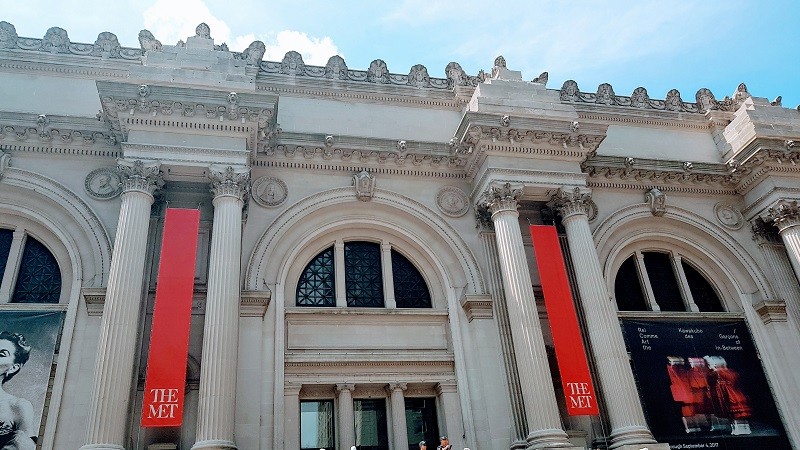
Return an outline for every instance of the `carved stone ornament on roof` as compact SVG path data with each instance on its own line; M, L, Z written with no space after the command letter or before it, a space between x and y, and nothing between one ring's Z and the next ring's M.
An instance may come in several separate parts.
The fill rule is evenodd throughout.
M160 162L151 162L145 163L140 160L131 161L127 160L118 160L117 170L122 180L123 192L134 191L143 192L152 195L165 184L160 169Z
M770 105L773 106L778 106L778 107L782 106L782 96L777 96L775 99L770 102Z
M4 21L0 21L0 48L16 48L18 36L15 28L11 23Z
M354 188L355 188L356 198L361 201L367 202L371 200L373 196L375 187L375 177L365 170L362 171L354 175L352 179Z
M426 66L419 64L415 64L417 65L412 66L408 75L408 79L407 84L412 86L421 87L430 87L430 79Z
M493 66L496 67L503 68L507 68L507 64L505 59L502 55L495 58Z
M566 80L562 86L560 93L560 97L562 101L568 101L570 102L579 101L579 96L580 92L578 86L576 82L572 80Z
M281 63L281 73L285 74L292 75L300 76L305 75L305 64L301 56L298 52L294 51L288 51L285 55Z
M772 207L768 209L766 218L771 221L777 227L780 232L790 227L800 225L800 207L797 200L789 200L781 199Z
M211 181L211 191L215 197L226 196L236 197L240 200L245 200L250 188L250 174L248 169L235 170L232 166L228 166L222 170L218 168L211 168L208 175Z
M41 42L41 50L53 53L69 53L70 40L69 39L66 30L58 27L49 28Z
M203 22L198 25L195 30L195 37L197 37L207 39L211 39L210 31L210 27L205 23Z
M348 69L346 64L343 58L339 55L335 55L330 57L326 65L325 70L325 78L333 79L348 80Z
M120 55L120 45L117 37L115 34L108 32L101 32L98 36L93 46L92 55L102 57L100 58L119 57Z
M539 76L535 78L531 81L532 83L541 84L546 86L547 83L549 78L549 74L546 70L545 72L542 72Z
M604 83L599 85L596 95L595 103L609 105L614 105L616 97L614 93L613 88L610 84Z
M8 125L4 126L0 123L0 141L12 138L20 142L25 142L32 138L38 139L41 143L67 145L65 144L78 145L91 145L104 142L109 145L115 145L117 141L113 134L108 134L97 131L86 131L48 128L47 123L41 124L37 121L38 128L27 126L14 126Z
M677 89L671 89L667 94L665 100L665 109L673 111L679 111L683 110L683 102Z
M241 57L248 65L259 66L266 50L265 44L260 41L254 41L242 52Z
M633 92L630 99L630 106L638 108L646 108L649 104L650 99L646 89L643 87L637 87Z
M449 62L445 69L445 72L447 76L448 82L448 88L451 89L455 88L455 86L462 86L468 84L468 80L466 74L460 65L456 62Z
M724 111L735 112L746 99L751 97L751 96L745 84L746 83L740 83L737 87L736 91L733 94L731 98L726 96L723 100L719 102L719 109Z
M709 89L705 88L702 88L697 91L695 97L698 108L701 112L706 112L712 110L718 109L718 103L715 98L713 93Z
M229 48L227 44L223 42L224 43L222 43L218 45L214 45L214 50L219 51L229 52Z
M366 76L366 81L374 83L389 83L389 72L386 63L380 59L376 59L371 62Z
M162 45L160 41L156 39L152 33L148 30L144 29L139 32L138 38L142 52L153 51L161 51Z
M659 217L663 216L666 212L666 195L662 191L655 187L645 193L645 202L648 203L652 214L655 216Z
M592 221L597 217L598 211L597 205L591 199L591 192L576 186L572 188L566 187L562 187L557 190L547 205L551 209L557 211L563 220L577 214L582 214L586 215L588 220Z

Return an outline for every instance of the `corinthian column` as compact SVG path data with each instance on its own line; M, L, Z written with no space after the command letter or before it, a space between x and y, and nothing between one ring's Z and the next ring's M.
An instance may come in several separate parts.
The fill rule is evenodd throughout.
M163 184L158 163L144 165L141 161L132 162L121 160L117 165L123 181L119 217L112 256L100 334L89 414L86 443L81 450L124 450L130 399L131 383L134 379L133 371L137 339L150 211L155 190Z
M352 393L355 387L355 384L342 383L335 386L336 391L338 395L339 437L339 448L344 449L348 449L355 444L355 433L354 426L355 420Z
M520 382L528 431L526 439L528 449L554 448L572 448L567 436L562 427L537 310L518 220L517 201L522 189L512 189L508 183L501 188L491 187L482 196L478 208L488 210L494 227L500 264Z
M800 208L797 201L780 200L776 205L768 210L768 217L778 229L779 233L784 244L790 261L796 276L800 280L800 225Z
M249 185L249 171L236 172L231 166L224 171L211 171L214 212L204 327L196 443L192 449L211 449L216 450L236 448L234 441L234 423L240 291L240 273L242 218L242 210Z
M590 194L579 189L569 190L561 188L550 203L559 211L566 231L569 248L588 331L589 338L601 386L611 427L611 449L640 449L642 444L652 444L656 442L647 426L632 373L618 320L605 283L589 225L589 214L593 212L594 205L590 199ZM647 447L653 449L662 447L658 445ZM669 449L664 443L663 448Z
M409 449L405 405L404 392L407 388L407 383L397 383L390 383L387 388L390 395L393 436L394 449Z

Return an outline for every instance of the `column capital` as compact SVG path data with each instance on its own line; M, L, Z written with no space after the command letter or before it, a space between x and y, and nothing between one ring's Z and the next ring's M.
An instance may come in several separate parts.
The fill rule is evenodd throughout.
M457 393L457 382L448 380L450 381L443 381L436 384L435 389L437 395L440 395L444 393Z
M249 169L235 169L231 166L228 166L222 170L218 167L211 167L209 171L209 176L212 186L211 190L215 198L227 196L237 198L243 202L249 191L250 185L250 176Z
M562 220L578 215L585 215L589 221L593 219L597 216L597 206L591 199L591 192L578 186L573 187L562 187L557 190L547 205L558 212L562 216Z
M514 187L509 183L505 183L501 185L492 185L485 191L481 195L478 201L477 209L485 209L493 218L498 212L509 211L517 212L518 200L522 193L522 187Z
M773 206L768 209L766 217L769 220L778 228L780 233L789 228L800 224L800 207L797 200L791 200L781 199Z
M400 392L407 390L407 383L399 382L392 382L394 383L389 383L387 386L387 390L390 395L393 391L395 391L399 390Z
M352 392L355 388L355 384L351 383L340 383L335 385L335 389L337 393L339 393L343 391L348 391Z
M760 217L757 217L751 221L751 229L753 236L753 240L760 244L778 244L782 243L780 236L777 231L774 225Z
M160 162L156 161L146 163L140 160L125 160L121 159L117 161L117 170L122 180L123 192L136 191L142 192L152 196L159 189L165 184L160 169Z
M299 395L299 394L302 389L302 384L298 383L285 383L284 386L284 395L287 396L295 396Z

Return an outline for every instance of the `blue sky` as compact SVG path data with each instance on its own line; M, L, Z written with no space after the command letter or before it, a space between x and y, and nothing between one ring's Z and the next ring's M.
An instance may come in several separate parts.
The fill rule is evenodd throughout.
M490 69L495 56L503 54L510 69L521 70L528 81L548 70L550 88L558 88L568 79L576 80L582 91L594 92L600 83L610 82L617 94L628 95L638 86L645 87L652 98L664 98L667 91L677 87L685 101L694 101L694 94L700 87L709 87L718 99L731 94L742 81L753 95L772 99L781 94L784 106L794 108L800 101L800 0L608 1L577 0L540 2L526 1L419 0L377 1L304 1L285 2L201 0L87 0L82 2L29 0L2 0L0 19L14 24L20 36L41 37L51 25L66 28L72 41L92 43L100 31L113 31L124 46L138 47L138 30L146 28L167 45L194 34L194 27L203 20L209 24L215 41L228 43L232 50L241 50L256 38L268 44L266 59L280 60L285 52L292 49L302 52L307 63L321 65L333 54L341 54L350 68L366 69L374 58L383 59L393 73L407 73L413 64L424 64L432 76L443 77L446 63L457 60L469 74Z

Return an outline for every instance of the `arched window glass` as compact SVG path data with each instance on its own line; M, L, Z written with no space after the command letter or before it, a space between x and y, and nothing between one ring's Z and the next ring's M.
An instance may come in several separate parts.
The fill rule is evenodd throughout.
M644 261L649 279L652 287L656 302L662 311L686 311L671 260L670 254L658 252L646 252L644 255Z
M682 266L695 303L701 312L720 312L724 311L721 303L714 289L704 276L692 266L684 261L682 261Z
M61 289L61 274L56 259L46 247L34 238L28 236L23 253L14 293L11 301L18 303L58 303Z
M12 241L13 237L13 231L6 229L0 229L0 279L1 279L5 271L6 266Z
M363 307L384 307L381 256L380 244L365 242L346 242L344 249L346 298L348 306Z
M391 254L394 290L396 302L398 308L428 308L432 307L429 291L426 283L420 272L416 268L405 256L392 249Z
M334 281L335 277L334 258L334 251L333 247L329 247L314 258L305 268L299 280L297 288L296 301L297 306L335 306L335 288Z
M636 268L635 256L630 256L620 267L615 282L615 295L619 311L645 311L649 310L641 285Z

